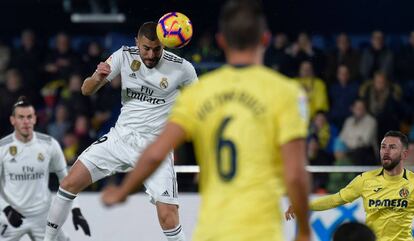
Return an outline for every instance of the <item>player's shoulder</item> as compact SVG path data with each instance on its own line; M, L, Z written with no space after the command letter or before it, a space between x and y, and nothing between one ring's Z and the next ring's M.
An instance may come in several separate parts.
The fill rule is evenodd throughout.
M264 81L267 86L272 86L273 88L281 90L283 92L292 91L296 92L300 90L301 90L300 84L296 81L295 81L291 78L272 69L265 66L261 66L260 71L261 75L257 76L263 81Z
M372 170L361 173L360 176L365 179L369 179L378 177L382 175L384 171L382 167L380 168L379 168Z
M200 77L200 80L204 80L207 79L211 80L215 79L216 81L221 82L227 77L225 76L231 75L235 72L239 71L243 71L243 75L247 77L253 81L250 82L254 85L260 86L263 89L268 90L273 93L282 93L299 92L301 89L300 85L295 81L288 77L274 70L262 65L257 65L244 69L235 68L229 65L225 65L221 67L208 73L204 74Z
M182 64L188 62L183 58L169 51L165 50L163 50L163 52L162 59L166 61L167 63L176 64Z
M38 132L34 132L36 136L37 139L42 142L46 142L47 144L51 144L54 140L55 139L51 136L43 133Z
M404 169L404 176L407 180L412 181L414 180L414 172L408 169Z
M135 46L127 46L123 45L121 48L122 52L128 54L135 55L139 55L139 49Z
M9 144L10 144L14 141L13 138L13 134L14 133L10 134L0 139L0 148Z

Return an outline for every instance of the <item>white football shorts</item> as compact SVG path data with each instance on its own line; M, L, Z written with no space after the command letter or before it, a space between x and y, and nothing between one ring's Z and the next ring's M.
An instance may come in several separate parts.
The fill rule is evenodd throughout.
M154 141L157 136L153 134L145 134L123 127L117 125L106 134L100 138L86 149L82 153L78 158L88 169L94 182L118 172L128 172L134 167L139 157L146 147ZM176 174L174 170L174 163L173 150L167 156L157 171L144 182L146 193L150 195L150 200L153 204L159 202L178 205L178 196Z
M17 228L15 228L9 224L3 212L1 212L0 217L0 241L19 241L24 235L28 235L32 241L43 241L45 233L46 228L47 212L36 215L30 216L25 216L25 217L21 226ZM70 239L65 235L61 229L58 232L57 241L69 241Z

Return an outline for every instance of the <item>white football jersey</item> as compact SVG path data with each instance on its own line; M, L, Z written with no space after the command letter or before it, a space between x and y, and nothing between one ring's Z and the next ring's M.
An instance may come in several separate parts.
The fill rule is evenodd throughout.
M158 134L164 126L171 108L179 92L179 88L190 84L198 80L194 67L186 60L170 52L164 50L158 64L152 68L147 68L141 59L138 48L123 46L109 57L106 62L111 66L111 72L106 80L110 81L120 74L122 83L122 106L120 115L117 121L117 125L130 128L142 133L149 133Z
M35 215L47 211L50 205L51 195L48 185L49 181L49 172L59 172L67 168L66 162L62 151L57 141L50 136L36 132L35 131L32 140L26 143L21 142L17 140L14 132L0 140L0 198L4 205L10 205L24 215Z

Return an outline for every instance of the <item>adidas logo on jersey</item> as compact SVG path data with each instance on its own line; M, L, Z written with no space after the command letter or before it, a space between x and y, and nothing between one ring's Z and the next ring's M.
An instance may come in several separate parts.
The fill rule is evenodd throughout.
M162 196L166 196L170 197L170 195L167 190L165 192L160 195Z
M136 79L137 79L136 74L135 73L131 73L130 75L129 73L129 77Z

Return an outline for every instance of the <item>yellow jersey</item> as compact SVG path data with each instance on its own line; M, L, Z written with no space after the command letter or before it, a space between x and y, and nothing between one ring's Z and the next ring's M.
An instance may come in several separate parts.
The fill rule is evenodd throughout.
M414 173L405 169L399 176L390 176L386 174L382 168L372 171L366 172L358 176L349 184L339 192L342 199L348 202L351 202L360 196L363 198L364 208L366 212L366 224L371 227L377 236L378 241L404 241L413 240L411 226L414 215L414 195L412 195L414 188Z
M283 164L281 158L280 146L295 139L306 137L308 120L307 105L305 94L296 82L265 67L256 65L239 67L227 65L200 77L200 82L185 89L178 98L170 116L170 121L179 125L185 130L187 139L193 141L197 161L200 167L200 183L201 203L198 221L193 241L250 241L254 240L269 241L283 241L282 228L282 218L280 212L280 198L284 191L283 174Z

